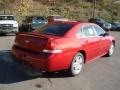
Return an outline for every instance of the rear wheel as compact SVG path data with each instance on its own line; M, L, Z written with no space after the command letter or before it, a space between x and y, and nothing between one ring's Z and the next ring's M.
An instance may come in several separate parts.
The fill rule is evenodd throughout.
M69 69L69 73L73 76L75 76L79 74L80 74L81 71L83 66L84 58L83 54L81 53L77 53L74 57L72 61L71 65Z

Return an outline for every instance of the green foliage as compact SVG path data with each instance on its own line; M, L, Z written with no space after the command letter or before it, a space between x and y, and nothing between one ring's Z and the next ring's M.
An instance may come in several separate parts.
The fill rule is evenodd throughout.
M15 0L1 0L2 3L7 3L7 4L15 2Z
M32 4L30 1L31 0L21 0L16 7L16 12L20 15L24 16L28 15L31 10L33 9L33 5Z

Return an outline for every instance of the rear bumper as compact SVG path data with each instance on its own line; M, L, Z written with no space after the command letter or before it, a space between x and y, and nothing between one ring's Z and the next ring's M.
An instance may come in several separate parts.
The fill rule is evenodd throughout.
M35 53L31 52L33 53L25 51L19 49L14 46L13 45L12 52L13 56L17 59L14 59L19 63L28 67L30 67L36 70L41 70L48 71L48 60L49 62L48 58L49 60L49 55L43 55L42 53L36 54L38 53Z
M23 64L28 67L32 68L33 70L42 71L49 71L49 72L61 70L66 69L65 65L68 66L65 64L68 64L62 61L64 61L63 58L65 57L61 57L62 52L61 54L56 53L58 54L45 53L41 52L37 53L35 52L22 50L13 46L12 51L13 56L17 59L14 60L18 62L18 63L23 65Z

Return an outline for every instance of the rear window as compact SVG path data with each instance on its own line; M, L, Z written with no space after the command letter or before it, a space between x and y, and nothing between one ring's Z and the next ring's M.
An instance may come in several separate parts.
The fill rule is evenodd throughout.
M39 32L41 34L54 35L58 36L62 36L68 32L73 26L73 24L56 24L54 25L46 25L38 29L40 30L36 31Z

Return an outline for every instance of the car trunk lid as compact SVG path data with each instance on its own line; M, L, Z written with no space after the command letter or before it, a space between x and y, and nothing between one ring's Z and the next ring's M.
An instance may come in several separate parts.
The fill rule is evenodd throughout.
M33 51L41 52L43 50L47 44L49 40L47 36L42 35L35 33L20 33L18 34L17 35L15 41L16 45L19 47Z

